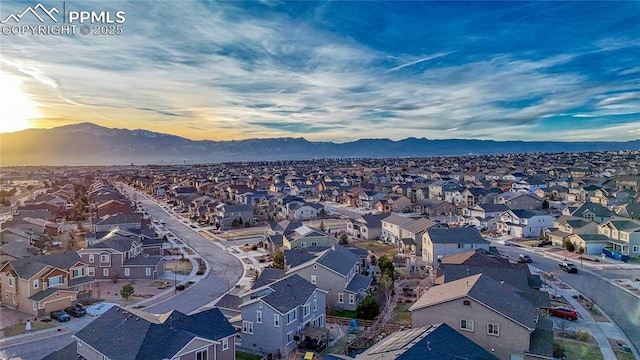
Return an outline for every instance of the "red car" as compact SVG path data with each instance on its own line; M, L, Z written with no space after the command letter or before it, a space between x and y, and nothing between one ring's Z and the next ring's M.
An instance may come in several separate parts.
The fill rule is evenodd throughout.
M558 306L550 308L549 309L549 313L554 316L564 318L568 320L577 320L579 316L576 310L574 309L569 308L565 307Z

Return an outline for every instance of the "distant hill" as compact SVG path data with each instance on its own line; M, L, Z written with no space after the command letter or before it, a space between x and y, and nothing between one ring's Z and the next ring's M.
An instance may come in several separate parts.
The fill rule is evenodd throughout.
M566 152L640 149L640 140L625 142L533 142L448 139L450 140L431 140L423 138L409 138L398 141L386 139L363 139L346 143L312 142L302 138L287 138L253 139L229 141L196 141L172 135L141 130L116 129L103 127L90 123L83 123L48 129L30 129L12 133L0 134L0 162L1 166L26 165L98 165L139 164L173 164L242 161L279 160L301 160L319 158L350 158L408 157L537 152Z

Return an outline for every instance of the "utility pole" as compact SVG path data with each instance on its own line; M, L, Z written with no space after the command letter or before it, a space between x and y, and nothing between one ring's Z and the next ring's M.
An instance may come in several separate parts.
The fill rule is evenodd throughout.
M174 294L178 293L177 292L177 265L175 265L174 268Z

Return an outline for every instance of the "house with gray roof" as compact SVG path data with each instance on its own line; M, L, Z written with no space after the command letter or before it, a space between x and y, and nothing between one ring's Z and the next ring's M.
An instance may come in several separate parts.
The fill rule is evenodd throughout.
M472 227L467 227L463 228L430 228L425 231L422 237L422 260L429 265L436 267L438 260L444 257L472 250L481 249L489 251L489 242L482 237L477 229Z
M176 310L157 316L133 309L125 309L114 306L74 335L75 354L67 348L60 350L76 356L72 358L96 359L142 360L151 359L202 359L235 360L235 341L236 331L218 309L212 309L189 315L183 314ZM54 353L46 359L55 359L58 354Z
M264 286L254 289L243 297L245 301L239 306L242 318L241 337L240 349L254 353L288 355L307 335L309 330L314 329L320 333L324 333L326 317L325 291L300 276L294 274Z
M326 297L327 306L338 309L355 310L360 302L364 299L371 284L372 277L360 274L364 270L361 255L347 248L337 245L318 254L311 259L287 270L287 274L296 274L307 280L327 292Z
M621 218L619 219L610 220L598 226L598 233L607 236L608 240L604 248L616 254L628 256L632 258L640 258L640 220L625 219Z
M120 235L116 232L112 232L100 241L85 248L78 251L78 253L82 259L88 266L87 270L90 276L95 276L96 279L155 279L164 272L164 258L160 255L154 255L144 252L143 242L137 237L129 237Z
M537 236L546 229L552 227L555 219L556 218L546 213L522 209L520 210L513 210L511 209L504 212L500 215L500 219L497 225L497 231L503 234L507 234L519 238L532 238Z
M497 356L486 350L445 323L439 323L401 331L393 333L355 357L355 360L458 360L462 359L475 360L498 360Z
M363 239L367 240L380 239L382 227L381 221L389 216L388 214L377 214L375 215L369 214L367 215L362 215L358 217L347 220L347 234L357 239Z
M539 315L537 306L531 303L528 296L523 296L519 290L506 282L498 281L484 274L476 274L429 288L410 308L413 329L435 323L445 323L472 341L501 359L526 358L532 356L550 358L553 354L553 335L551 321Z
M2 291L0 302L4 305L36 316L41 316L57 310L61 310L73 304L78 300L90 296L94 278L89 274L87 264L74 252L67 252L58 254L44 255L10 261L3 265L0 269L0 284Z
M383 241L388 242L392 244L398 244L401 238L401 226L416 219L413 218L396 214L391 214L381 220L382 229L380 239Z
M563 210L563 215L569 215L583 218L588 220L592 220L600 224L604 223L610 220L615 214L615 213L604 206L596 203L587 202L576 208L571 208L569 207Z
M446 224L437 223L426 218L419 218L405 223L400 226L400 240L398 243L398 248L399 252L404 252L413 255L421 256L422 252L422 236L427 229L432 228L447 228Z

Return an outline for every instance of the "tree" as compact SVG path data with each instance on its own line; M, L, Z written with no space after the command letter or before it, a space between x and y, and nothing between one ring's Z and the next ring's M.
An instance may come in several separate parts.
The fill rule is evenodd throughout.
M391 299L393 291L393 285L394 281L393 280L389 275L387 270L384 275L383 274L379 282L381 290L382 290L385 298L385 304L389 303Z
M285 260L283 252L281 249L277 249L274 254L273 257L273 266L276 268L280 269L284 269L284 265Z
M132 284L130 283L126 283L128 284L123 285L122 290L121 288L120 295L126 300L128 300L135 291L135 290Z
M339 244L342 245L347 245L348 243L348 236L347 234L343 232L340 236L339 239Z
M395 280L395 274L393 262L385 255L382 255L378 260L378 265L380 269L382 276L387 275L393 280Z
M318 216L322 219L326 217L326 212L324 208L323 208L319 211ZM323 229L322 231L324 231ZM322 226L322 223L321 224Z
M321 222L319 226L319 230L322 232L325 232L326 228L324 222L324 221L321 220Z
M367 295L363 300L358 306L356 310L356 317L360 319L373 320L380 312L380 307L378 303L373 295Z
M549 209L550 205L549 201L550 200L546 199L542 202L542 209Z
M575 246L571 241L567 240L565 243L565 248L570 252L574 252L576 250L575 247Z

